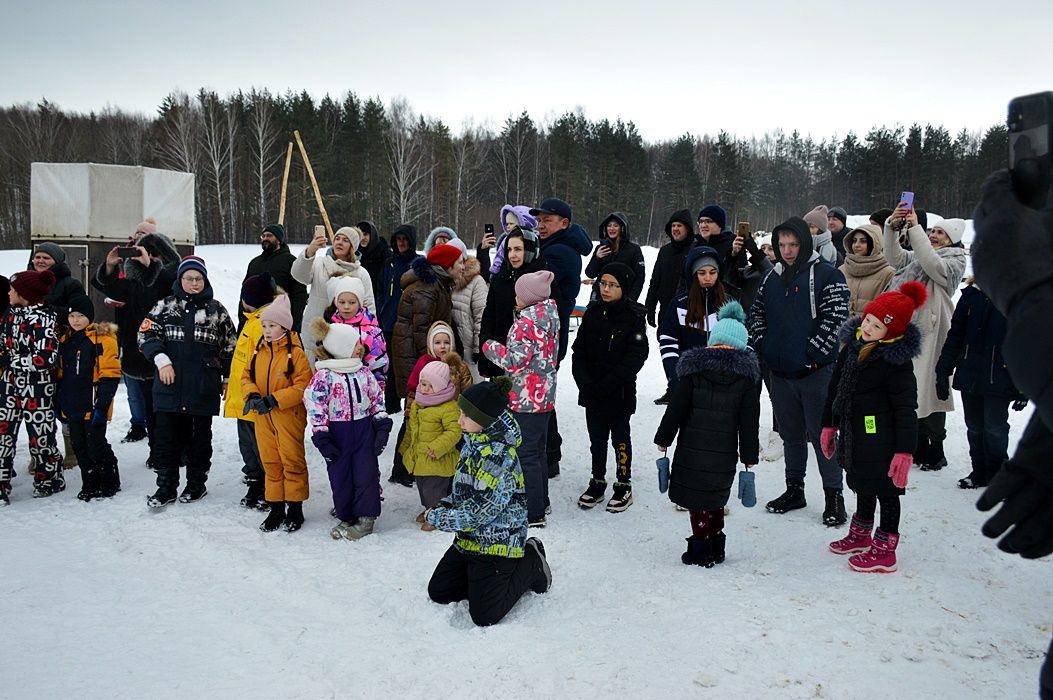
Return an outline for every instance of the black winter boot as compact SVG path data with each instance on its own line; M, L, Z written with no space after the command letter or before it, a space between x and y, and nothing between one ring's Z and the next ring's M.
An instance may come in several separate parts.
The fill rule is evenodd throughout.
M257 510L265 510L269 507L264 497L264 482L261 480L254 479L247 482L247 492L240 502L241 507Z
M725 557L726 537L725 533L722 532L712 536L714 564L719 564L725 562Z
M207 489L204 483L199 484L187 484L183 491L179 497L179 502L184 503L191 503L201 500L207 493Z
M801 480L787 480L787 487L785 492L775 499L766 504L766 508L769 512L781 514L794 510L807 507L804 490L804 482Z
M591 509L602 502L607 484L606 480L598 480L594 478L590 480L588 488L578 499L578 505L584 509Z
M682 562L687 565L696 565L711 568L715 563L713 551L713 541L709 538L702 538L693 536L685 539L688 545L688 549L681 557Z
M830 527L839 527L847 522L847 516L845 508L842 489L824 488L825 498L825 507L821 522Z
M81 470L82 482L82 487L80 491L77 495L77 499L87 502L98 495L98 491L100 486L99 469L95 466L86 464L82 466Z
M294 532L300 529L304 522L304 517L302 507L302 502L288 502L286 513L282 526L283 530L287 532Z
M264 532L271 532L277 530L282 524L285 518L286 513L285 508L285 502L273 502L269 504L270 508L270 512L265 520L258 528Z

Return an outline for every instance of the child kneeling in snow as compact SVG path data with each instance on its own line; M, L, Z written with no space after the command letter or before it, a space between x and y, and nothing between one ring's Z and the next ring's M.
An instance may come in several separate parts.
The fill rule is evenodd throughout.
M656 446L663 453L680 432L670 475L669 497L674 503L690 511L692 536L687 538L688 548L681 558L684 564L711 567L725 560L724 508L728 501L739 458L748 467L757 464L759 449L759 391L760 371L757 355L747 346L746 315L738 301L731 301L721 307L708 339L708 346L693 348L683 353L677 365L678 379L655 437Z
M384 396L374 375L362 361L364 351L359 332L352 326L328 323L318 317L312 324L312 331L321 344L315 348L316 371L303 397L312 431L311 441L326 460L336 516L342 521L329 532L333 538L356 540L371 534L381 509L378 456L388 436L376 430L374 418L383 417Z
M426 520L437 529L456 533L454 541L437 566L428 585L429 598L442 605L467 599L470 617L476 625L485 626L498 623L528 589L540 594L550 589L552 576L542 543L537 538L527 538L526 497L523 474L517 455L517 447L523 441L519 426L508 409L510 381L506 376L471 386L458 399L460 425L466 435L450 497L426 513Z
M847 562L855 571L888 573L896 571L896 549L899 541L900 497L905 491L917 435L917 386L911 360L921 351L921 334L911 319L915 311L925 304L927 294L925 286L918 282L907 282L897 291L883 293L865 307L862 319L850 319L841 329L842 346L831 380L822 422L821 448L829 460L835 453L846 472L848 485L857 495L857 505L847 536L828 545L835 554L853 554ZM871 537L877 502L881 503L881 523Z
M407 471L414 476L423 509L417 520L422 530L430 531L436 529L424 520L424 513L435 506L450 493L451 481L456 469L458 458L457 445L461 438L457 400L457 387L451 378L450 366L446 362L437 360L429 363L421 370L414 400L410 403L406 418L407 430L400 448Z
M309 483L303 436L307 421L303 398L305 390L312 377L309 362L298 334L292 331L293 320L289 296L279 295L259 313L259 322L262 327L262 339L257 343L241 377L241 393L245 397L243 414L252 418L255 430L255 437L265 474L264 497L271 511L259 529L265 532L275 531L280 525L287 532L299 531L304 521L302 505L309 495Z

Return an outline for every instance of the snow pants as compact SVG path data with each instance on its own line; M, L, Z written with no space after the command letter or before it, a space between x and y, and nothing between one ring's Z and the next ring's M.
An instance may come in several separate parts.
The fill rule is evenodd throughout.
M833 365L828 365L803 378L789 379L773 374L771 378L771 390L773 405L784 447L785 479L805 482L808 457L808 445L811 444L818 463L824 488L843 489L843 472L836 459L825 459L820 448L821 423L828 388L833 372Z
M467 600L472 621L479 626L487 626L499 623L528 589L543 575L541 562L533 547L526 547L524 557L512 558L464 553L452 545L443 556L433 573L428 585L428 594L433 602L444 604Z
M632 414L625 405L619 405L616 401L606 405L587 407L585 411L586 423L591 445L592 477L597 480L606 480L607 451L608 439L614 450L617 467L616 472L616 480L628 484L631 480L632 448L630 422Z
M156 412L155 417L156 438L152 450L157 477L157 488L172 492L178 489L180 481L179 470L183 455L186 454L186 480L188 485L203 486L207 480L211 465L212 449L212 416L181 414L166 412Z
M987 485L1008 458L1009 431L1008 412L1011 399L1004 397L979 394L968 392L961 392L961 396L972 470L970 477L977 485Z
M47 383L31 389L40 396L28 396L30 391L24 391L19 394L9 393L0 397L0 481L9 481L14 475L14 462L17 438L21 424L25 422L29 445L30 458L35 467L34 482L42 482L61 478L60 453L57 444L57 431L54 405L55 383ZM4 389L19 389L16 385Z
M254 424L256 440L265 475L265 499L269 502L303 502L309 498L309 483L305 452L304 436L307 421L305 408L301 405L288 409L277 409L258 417Z
M549 423L549 413L516 413L514 415L520 426L522 435L522 442L518 450L518 454L522 468L527 496L528 519L532 522L543 519L548 495L548 466L546 448Z
M381 508L378 459L374 453L374 428L372 419L368 417L351 421L329 422L330 439L340 452L338 458L328 463L327 468L337 517L344 522L353 522L360 517L379 517Z
M120 487L120 482L117 459L106 437L107 423L95 424L82 418L78 420L70 420L68 424L71 444L78 461L81 472L83 488L89 491L102 488L114 492Z
M263 481L265 476L263 463L260 453L260 448L258 444L255 423L251 421L237 419L237 433L239 449L243 463L242 470L246 483Z

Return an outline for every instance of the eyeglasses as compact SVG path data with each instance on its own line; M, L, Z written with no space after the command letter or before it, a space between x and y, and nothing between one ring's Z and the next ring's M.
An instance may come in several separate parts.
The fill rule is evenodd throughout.
M204 283L205 279L204 277L198 276L185 275L182 277L182 281L192 284L199 284Z
M620 284L613 282L608 282L602 281L597 284L600 288L608 290L621 289Z
M714 224L715 222L714 220L707 218L698 218L698 223L703 225L706 224Z

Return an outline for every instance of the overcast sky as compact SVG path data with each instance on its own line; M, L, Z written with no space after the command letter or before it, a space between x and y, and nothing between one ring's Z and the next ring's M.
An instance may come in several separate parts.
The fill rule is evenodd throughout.
M1053 1L878 3L864 2L705 1L537 0L528 3L299 0L122 2L4 2L6 36L0 44L0 104L35 102L44 96L65 109L86 112L110 106L153 114L164 96L175 88L195 93L202 85L223 94L263 86L274 92L305 89L317 97L355 92L358 96L405 97L418 112L440 118L457 133L466 118L497 124L525 108L538 121L580 107L590 119L619 118L635 122L646 141L724 130L746 136L780 128L822 136L864 133L874 124L940 123L954 132L963 127L978 131L1004 119L1006 102L1015 95L1053 88L1047 44L1038 30L1053 27Z

